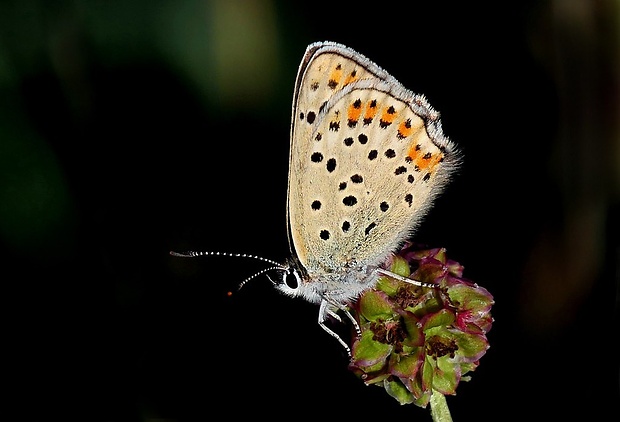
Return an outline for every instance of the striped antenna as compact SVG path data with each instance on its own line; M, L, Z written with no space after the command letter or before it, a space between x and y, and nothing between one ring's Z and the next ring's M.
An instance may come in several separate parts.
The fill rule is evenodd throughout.
M284 270L288 268L287 267L275 261L269 259L254 255L239 253L214 252L206 251L208 252L194 251L180 252L170 251L170 255L180 257L186 257L209 256L222 256L235 257L250 258L259 260L273 264L277 268Z
M288 271L288 267L270 259L254 255L241 253L214 252L208 251L205 252L201 251L194 251L180 252L170 251L170 256L181 257L186 257L215 256L238 257L255 259L272 264L272 266L264 269L245 279L238 286L237 291L238 291L251 280L269 271L275 270ZM275 284L272 279L268 277L272 284Z
M251 276L242 281L238 286L237 290L239 291L245 284L254 278L272 270L287 270L281 266L274 266L262 270ZM272 279L267 276L268 279L274 284L275 284Z

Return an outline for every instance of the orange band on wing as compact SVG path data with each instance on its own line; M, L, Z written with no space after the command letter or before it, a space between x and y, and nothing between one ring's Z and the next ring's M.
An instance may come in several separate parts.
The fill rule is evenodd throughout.
M349 122L357 122L359 119L362 111L361 102L361 101L362 100L358 99L349 105L347 115Z
M345 79L343 83L345 86L353 82L359 78L356 75L357 72L354 69Z
M392 124L396 117L398 113L396 111L393 106L391 106L384 109L382 115L380 119L380 124L382 127L386 127Z
M399 124L397 135L399 139L403 139L409 136L410 136L413 131L413 130L410 119L406 119Z
M411 146L408 153L408 157L415 166L416 170L426 170L431 173L435 167L443 160L443 154L439 153L433 154L429 152L423 153L420 148L418 144L416 144Z
M328 84L329 88L335 89L338 85L339 84L342 77L342 67L339 63L332 71L329 77Z
M364 123L366 124L370 124L374 118L377 112L377 102L376 100L372 100L368 102L365 112L364 117Z

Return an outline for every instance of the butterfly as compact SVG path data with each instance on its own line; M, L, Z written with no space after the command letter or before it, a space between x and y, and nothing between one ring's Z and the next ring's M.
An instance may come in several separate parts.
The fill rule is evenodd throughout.
M409 91L383 69L358 52L339 43L326 41L313 43L308 46L301 62L295 82L292 110L286 223L291 257L283 264L268 259L242 254L227 254L261 259L274 265L258 273L276 270L281 276L272 282L275 288L287 295L300 298L319 305L318 323L325 331L338 340L350 355L349 345L325 324L330 317L340 321L339 310L348 317L359 334L359 326L347 308L362 292L373 287L382 275L426 287L434 286L394 274L385 269L393 254L407 241L460 165L461 157L455 145L443 133L439 115L428 103L425 97ZM227 255L223 253L198 252L171 253L178 256Z

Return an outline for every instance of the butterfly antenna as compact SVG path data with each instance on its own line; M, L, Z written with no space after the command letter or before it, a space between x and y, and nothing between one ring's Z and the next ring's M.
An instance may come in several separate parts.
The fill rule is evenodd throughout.
M283 270L282 266L274 266L262 270L247 278L241 282L238 286L237 291L241 290L242 287L251 280L269 271L276 270ZM275 283L268 275L267 278L273 283L271 284L275 284Z
M211 256L221 256L234 257L249 258L258 260L269 263L273 265L258 272L242 281L238 286L237 291L238 291L251 280L269 271L276 270L287 271L288 267L270 259L254 255L241 253L214 252L206 251L208 252L194 251L180 252L170 251L170 255L178 257L188 257ZM277 284L268 276L267 276L272 284Z
M187 257L210 256L220 256L235 257L250 258L255 259L275 265L271 269L277 269L286 270L287 267L275 261L259 256L241 253L214 252L206 251L208 252L194 251L180 252L170 251L170 255L180 257Z

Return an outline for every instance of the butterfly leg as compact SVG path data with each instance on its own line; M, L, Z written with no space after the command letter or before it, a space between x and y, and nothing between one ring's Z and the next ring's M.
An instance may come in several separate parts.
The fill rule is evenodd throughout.
M361 330L358 323L346 307L339 303L334 301L327 300L330 304L340 310L348 317L356 331L357 337L361 337ZM327 312L331 315L335 315L335 314L331 309L327 308ZM337 318L338 321L342 322L339 316Z
M325 312L328 313L326 314L333 318L337 321L341 323L342 323L342 319L341 318L338 314L328 307L327 308Z
M349 347L339 335L325 325L326 320L328 315L333 316L336 314L328 307L332 304L325 299L321 301L319 312L318 323L321 328L330 335L334 338L339 341L339 342L345 350L350 359L352 356L351 351ZM339 317L336 319L340 321Z
M436 284L423 282L413 279L407 278L386 270L377 267L376 271L381 274L386 276L406 283L411 284L422 287L432 288L436 288L440 287Z

